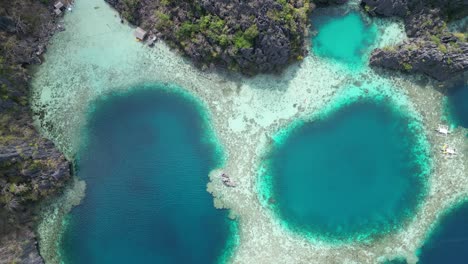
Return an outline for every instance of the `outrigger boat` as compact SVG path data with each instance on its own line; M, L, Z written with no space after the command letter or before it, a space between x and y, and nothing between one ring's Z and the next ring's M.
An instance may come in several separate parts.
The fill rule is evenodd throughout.
M236 187L236 184L231 180L227 174L223 173L222 172L221 177L222 181L225 186L230 187Z
M442 148L442 152L447 155L455 155L457 154L455 149L450 147L446 144L444 144Z
M436 130L437 132L441 134L446 135L450 134L450 130L449 130L448 126L443 125L439 125L437 129Z

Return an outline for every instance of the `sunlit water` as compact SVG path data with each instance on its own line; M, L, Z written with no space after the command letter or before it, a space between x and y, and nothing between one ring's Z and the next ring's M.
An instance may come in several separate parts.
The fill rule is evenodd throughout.
M227 211L214 209L212 196L206 191L209 171L220 165L221 157L213 141L200 107L185 96L166 91L162 85L148 85L145 89L108 97L94 102L84 134L82 146L77 164L77 176L87 181L86 196L81 205L72 210L66 231L63 236L61 247L62 257L66 263L156 263L160 264L191 263L217 263L225 260L229 255L228 245L232 223L227 218Z
M312 24L314 29L318 31L317 35L312 37L312 49L314 53L321 57L331 59L347 65L350 68L357 69L361 68L366 64L373 44L376 39L377 33L377 26L367 20L359 13L355 11L348 13L344 12L343 9L320 9L321 12L316 12L312 17Z
M422 88L417 85L381 76L367 67L367 58L373 45L393 44L405 38L401 24L379 19L366 20L356 23L370 38L364 40L365 47L348 53L352 59L348 60L344 57L315 53L313 39L310 54L301 64L292 65L280 76L265 75L252 78L231 78L223 74L198 71L179 55L169 49L159 41L152 50L135 41L132 35L133 29L126 24L121 24L118 15L101 0L78 0L72 13L68 13L64 20L66 31L58 33L48 47L46 59L34 79L33 108L42 118L42 131L50 138L70 157L74 157L82 143L75 142L85 119L83 114L89 102L103 97L111 92L132 90L135 84L153 81L175 83L196 94L209 105L218 134L229 151L229 166L239 183L238 188L213 190L217 201L229 201L229 205L239 213L242 233L242 244L236 254L236 263L250 263L250 253L275 255L280 263L294 263L298 258L296 253L311 254L318 251L323 257L330 253L314 246L303 246L303 239L284 233L280 234L275 222L279 217L273 217L259 206L252 185L256 179L249 173L258 167L252 167L252 150L262 151L271 144L264 145L259 135L272 134L278 124L318 112L332 103L335 94L345 91L351 83L363 94L369 87L360 84L378 81L377 89L385 86L386 93L400 101L399 109L408 114L425 113L425 107L405 108L413 104L406 94L407 89ZM83 176L84 169L78 163L78 173L88 184L87 199L68 218L69 228L64 238L65 245L60 245L62 254L81 262L80 253L95 249L96 242L90 242L88 249L75 238L73 234L82 236L88 242L96 238L79 221L86 218L85 208L94 202L97 209L109 201L97 199L93 185L100 182ZM62 231L47 223L61 221L61 215L45 214L39 247L43 256L55 257L55 237ZM131 245L128 249L116 242L115 236L108 236L110 241L101 240L100 248L110 244L121 250L117 255L125 259L131 248L146 256L154 257L152 247L133 247L133 234L126 234L124 227L116 233L122 233L122 240ZM221 241L218 248L203 248L201 255L218 259L224 248L226 241ZM378 233L393 229L385 225L388 219L379 220L371 214L369 219L363 218L363 222L376 220ZM357 243L351 246L360 252L383 254L379 250ZM360 237L366 237L374 226L368 225L365 229L353 234ZM348 15L335 13L338 18L349 19L348 16L364 17L352 12ZM149 241L149 235L131 228L136 235L142 235L142 240ZM150 233L154 231L143 219L140 224ZM129 151L127 160L137 165L141 164L139 160L133 161ZM401 245L392 239L389 246L393 249ZM199 240L195 246L197 250L204 245L204 240ZM186 256L180 246L178 261ZM424 137L423 130L417 130L412 134ZM271 203L276 207L280 199L275 196ZM373 42L374 23L379 29ZM351 108L345 107L343 112L352 116ZM345 29L351 24L340 24L345 28L335 36L343 32L350 33ZM335 45L336 41L324 41L325 45ZM150 178L142 181L151 185L154 179ZM137 259L130 263L147 260L135 255ZM205 188L207 181L206 170L203 175ZM78 227L82 228L83 235L75 231ZM341 21L332 16L328 21ZM145 184L133 184L131 188L135 188ZM336 233L327 237L340 238ZM312 14L324 14L321 9ZM110 227L101 223L98 228ZM415 236L409 235L408 244ZM385 100L378 103L386 107ZM394 221L399 225L403 218ZM398 213L412 212L404 209ZM77 212L84 212L80 219ZM105 212L96 212L100 217ZM143 198L144 205L150 203ZM362 54L360 58L352 54ZM418 226L420 220L413 222Z
M413 149L420 148L416 135L417 131L411 128L411 119L384 100L376 101L370 99L356 102L338 109L330 115L300 124L279 135L274 139L275 143L266 160L267 174L265 178L271 188L269 201L274 210L290 229L326 239L345 241L351 239L368 238L372 235L383 233L396 228L415 211L421 198L425 191L423 174L425 163L418 163L418 158Z

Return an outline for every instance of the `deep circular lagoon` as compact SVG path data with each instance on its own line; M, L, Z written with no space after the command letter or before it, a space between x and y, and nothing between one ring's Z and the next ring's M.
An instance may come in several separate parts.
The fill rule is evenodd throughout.
M468 202L465 202L456 207L449 213L444 215L427 241L419 251L418 255L420 264L436 264L440 263L463 264L467 262L468 256Z
M446 108L447 106L449 120L453 125L468 128L468 84L466 81L463 83L459 83L450 89L447 95Z
M428 165L420 156L423 147L418 139L421 129L411 117L389 104L384 97L379 100L370 99L360 100L346 105L311 121L296 122L273 137L273 143L263 162L264 171L261 177L260 192L277 217L287 228L310 237L338 242L343 241L372 239L376 235L381 234L397 229L414 213L426 191L426 169Z
M229 257L235 224L227 218L227 211L214 209L212 196L206 191L209 171L221 165L223 158L209 126L206 113L198 102L176 86L153 84L135 88L130 92L108 96L93 103L83 135L83 144L77 159L77 175L87 183L86 196L81 204L71 211L61 241L60 256L65 263L199 263L222 263Z
M319 32L314 36L312 36L312 49L315 54L321 57L328 58L348 65L354 67L359 67L366 64L372 45L376 39L377 33L377 27L372 23L365 21L365 18L356 11L348 12L341 8L322 8L321 12L317 12L312 15L312 25Z

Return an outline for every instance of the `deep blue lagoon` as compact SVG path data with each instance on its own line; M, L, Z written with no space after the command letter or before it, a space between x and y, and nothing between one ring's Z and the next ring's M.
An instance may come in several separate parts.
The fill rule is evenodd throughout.
M369 99L352 103L316 120L294 124L284 132L277 135L264 163L265 171L261 179L261 193L273 211L287 228L309 236L338 242L358 239L370 239L375 235L396 229L414 212L426 190L423 167L427 165L423 162L417 149L422 149L417 139L419 131L412 119L382 100L374 101Z
M212 196L206 191L209 172L223 162L207 123L206 114L200 105L175 86L148 85L124 94L112 95L94 103L90 114L77 164L77 175L87 182L86 196L81 205L73 209L62 240L61 254L66 263L200 263L219 263L228 257L234 222L227 220L227 211L214 209Z
M449 119L454 125L458 125L463 127L468 128L468 83L464 82L466 83L461 83L450 89L450 90L447 96L447 104Z
M367 59L377 35L377 27L368 21L356 11L348 13L343 8L324 8L319 12L315 12L312 16L312 26L318 30L318 34L312 37L312 49L315 54L321 57L328 58L346 64L355 68L358 68L367 63Z
M467 263L468 257L468 202L465 202L443 217L441 221L431 235L429 239L420 250L419 255L419 264L438 264L442 263L459 264L463 264Z

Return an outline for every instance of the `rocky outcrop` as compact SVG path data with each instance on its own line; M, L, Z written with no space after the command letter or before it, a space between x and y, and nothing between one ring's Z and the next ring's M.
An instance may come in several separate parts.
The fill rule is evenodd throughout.
M409 39L394 47L387 47L383 49L377 49L373 51L369 63L374 66L414 73L423 73L442 82L468 70L468 46L465 33L448 32L445 21L466 16L468 12L468 0L433 0L429 1L403 0L362 0L362 5L369 14L379 16L397 16L404 19L406 32Z
M347 0L314 0L313 3L320 6L321 6L338 5L343 4L349 1Z
M466 54L468 53L468 47L467 43L462 43L459 47L454 48L452 43L456 43L453 36L442 38L440 44L419 39L407 41L393 48L381 49L376 49L372 54L370 61L370 65L383 67L394 70L401 70L409 72L423 73L440 81L445 81L465 71L468 67L468 59ZM452 51L444 51L449 48ZM453 49L459 49L459 51L453 51Z
M368 12L375 15L387 16L410 17L416 15L423 10L432 10L436 9L441 11L441 15L446 19L454 19L464 17L468 14L468 0L361 0L361 4L365 9Z
M53 33L60 29L57 25L53 14L51 1L20 0L0 1L0 263L43 263L42 259L38 253L34 231L34 214L35 206L43 199L59 192L71 177L70 164L54 146L52 142L40 136L34 127L28 103L29 92L28 85L29 77L26 66L39 63L46 44Z
M31 231L32 227L23 227L4 234L0 237L0 263L13 263L36 264L43 264L44 262L38 251L38 247L35 234Z
M142 27L167 42L171 46L181 51L200 67L221 66L247 74L270 72L283 69L288 63L302 59L306 55L305 38L308 32L308 14L311 8L308 0L296 0L292 1L276 0L235 1L227 0L197 0L193 1L183 0L174 1L160 0L105 0L117 9L125 19Z

